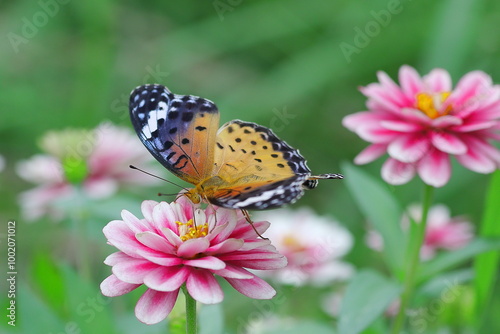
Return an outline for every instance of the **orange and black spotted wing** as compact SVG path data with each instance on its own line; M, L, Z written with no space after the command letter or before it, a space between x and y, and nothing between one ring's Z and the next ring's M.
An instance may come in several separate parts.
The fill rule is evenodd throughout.
M129 105L131 121L140 139L149 151L161 164L178 177L193 184L197 184L201 180L209 176L212 171L216 135L219 124L219 113L214 103L209 100L195 96L174 94L161 84L139 86L131 92Z

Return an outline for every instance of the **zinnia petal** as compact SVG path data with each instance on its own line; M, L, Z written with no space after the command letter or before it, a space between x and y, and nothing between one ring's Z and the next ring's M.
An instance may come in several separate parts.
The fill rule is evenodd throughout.
M428 152L430 146L430 142L428 137L424 135L417 134L413 135L402 135L397 139L392 142L388 147L388 152L391 157L401 162L406 163L411 163L417 161Z
M397 185L404 184L410 181L414 176L416 171L414 165L410 163L406 163L390 158L385 161L382 167L381 174L383 179L388 183L393 185Z
M417 71L413 68L409 66L405 65L400 68L399 73L399 80L402 90L406 96L413 99L418 92L424 91L424 86L421 78Z
M109 297L121 296L122 295L132 291L142 284L131 284L123 281L119 279L114 275L110 275L100 284L100 288L103 295Z
M219 284L215 278L214 278L213 274L206 270L191 269L188 277L186 283L186 287L189 293L193 298L202 303L207 304L212 304L221 302L223 299L223 293L221 288Z
M258 299L270 299L276 295L276 291L266 282L255 275L253 279L241 279L225 278L231 285L234 288L242 294L251 298Z
M452 90L452 83L451 78L449 74L446 70L438 68L439 69L434 69L427 75L423 77L426 86L431 92L435 93L448 92Z
M135 316L142 322L149 325L158 323L168 316L173 308L177 299L179 289L171 292L162 292L148 289L141 297L137 303L135 309Z
M387 148L387 144L372 144L359 153L355 158L354 161L355 164L365 164L373 161L379 157L386 153Z
M446 153L453 154L463 154L467 151L467 147L465 143L461 139L455 135L451 133L443 132L431 132L431 138L432 144L439 150Z
M421 159L418 164L418 174L426 184L436 187L442 187L448 182L451 175L451 167L449 157L448 155L438 150L433 150Z
M121 280L128 283L138 284L142 284L144 278L150 271L155 269L159 267L158 265L144 259L129 259L129 260L121 262L117 264L112 267L113 274Z
M186 280L189 274L189 270L185 267L181 266L176 266L174 267L161 267L154 270L148 273L144 278L144 284L151 289L159 291L173 291L179 289Z

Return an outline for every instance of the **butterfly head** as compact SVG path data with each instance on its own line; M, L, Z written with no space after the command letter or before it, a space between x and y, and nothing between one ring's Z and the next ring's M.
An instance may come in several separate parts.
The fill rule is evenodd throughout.
M195 204L202 202L202 197L201 197L197 188L194 188L190 189L186 192L184 194L189 200Z

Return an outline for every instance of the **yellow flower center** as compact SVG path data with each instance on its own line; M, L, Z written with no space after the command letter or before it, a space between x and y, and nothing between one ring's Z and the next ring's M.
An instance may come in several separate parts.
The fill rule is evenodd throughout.
M450 94L450 92L443 92L441 93L432 94L424 93L418 93L416 97L416 107L430 118L433 119L449 114L452 110L451 104L445 107L447 108L442 108L444 103Z
M197 226L193 223L193 219L190 219L187 223L183 223L178 221L176 223L179 227L179 232L180 238L182 241L186 241L192 239L203 237L207 235L208 233L208 223L207 223Z
M305 248L298 239L294 236L290 234L288 234L284 236L282 240L284 246L288 248L290 250L295 252L299 252L305 250Z

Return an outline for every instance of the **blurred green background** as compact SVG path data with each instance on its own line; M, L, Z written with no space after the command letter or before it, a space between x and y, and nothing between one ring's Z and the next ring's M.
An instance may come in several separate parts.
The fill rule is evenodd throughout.
M222 123L237 118L271 127L282 138L302 152L314 173L340 172L340 161L350 161L367 144L340 125L345 115L364 109L365 98L356 88L376 80L376 71L383 70L396 79L399 67L404 64L413 65L422 75L436 67L443 67L451 73L455 83L467 71L478 69L490 74L495 82L500 81L500 38L498 32L500 17L500 2L492 0L412 0L332 1L230 0L174 2L170 1L52 0L29 1L5 0L0 5L0 29L2 33L0 52L0 153L6 159L6 169L0 173L1 187L0 211L2 224L10 218L18 221L18 259L24 283L33 291L41 290L30 276L37 270L34 263L51 263L56 255L51 246L63 244L71 251L69 240L58 241L48 220L29 225L20 220L16 197L19 192L33 186L17 178L14 164L39 152L37 141L46 131L71 127L92 128L106 119L132 129L128 116L128 94L136 86L147 83L162 83L176 93L198 95L212 100L219 106ZM348 259L359 267L377 264L377 258L362 245L366 222L340 181L325 182L309 193L295 206L310 205L319 213L333 215L353 233L357 242ZM435 200L450 206L453 215L467 214L474 223L480 222L488 176L475 174L454 163L452 180L447 186L436 191ZM408 185L390 188L405 205L420 198L421 183L415 180ZM363 168L378 177L382 159ZM109 221L99 221L95 238L105 244L100 230ZM136 212L141 199L155 199L156 191L150 190L137 200ZM100 280L110 273L103 264L97 275ZM229 294L244 304L246 297ZM103 257L94 259L98 267Z

